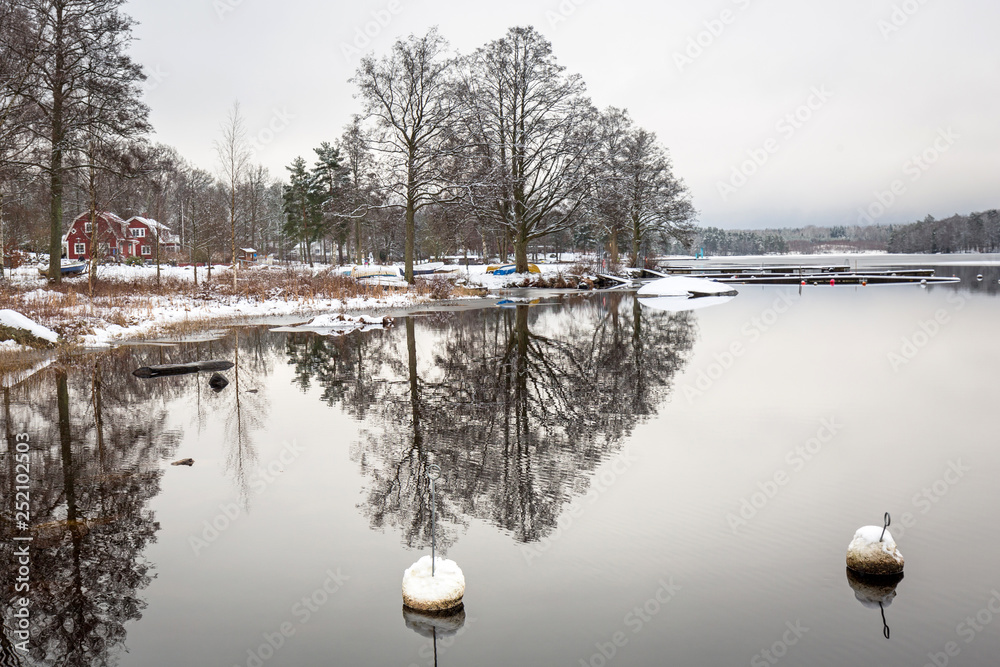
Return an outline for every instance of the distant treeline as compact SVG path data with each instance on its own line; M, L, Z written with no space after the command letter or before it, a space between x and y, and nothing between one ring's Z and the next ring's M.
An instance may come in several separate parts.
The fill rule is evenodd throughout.
M889 252L908 253L996 252L1000 251L1000 212L995 209L963 216L957 214L942 220L936 220L930 215L922 221L895 227L892 231L887 248Z
M1000 212L993 210L965 215L956 214L946 219L937 220L930 216L921 221L900 225L842 226L749 230L725 230L713 227L698 229L691 252L703 251L707 255L760 255L764 254L880 251L905 253L1000 252Z

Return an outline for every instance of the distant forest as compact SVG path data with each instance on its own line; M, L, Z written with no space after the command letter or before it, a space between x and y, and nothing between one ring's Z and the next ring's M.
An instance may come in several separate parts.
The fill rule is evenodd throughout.
M884 251L894 253L929 253L1000 252L1000 211L994 209L965 215L956 214L940 221L929 215L922 221L898 225L842 226L752 230L725 230L713 227L701 228L697 230L691 252L703 251L706 255L754 255L792 253L837 253L871 251Z

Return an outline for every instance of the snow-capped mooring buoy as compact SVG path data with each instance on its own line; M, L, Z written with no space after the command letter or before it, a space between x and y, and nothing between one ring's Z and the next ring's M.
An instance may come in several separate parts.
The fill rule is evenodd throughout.
M403 603L406 608L428 612L440 612L457 608L462 605L465 588L464 573L454 561L438 557L434 561L434 571L432 575L432 561L430 556L424 556L404 572L402 584Z
M888 529L892 518L886 511L883 526L865 526L857 530L847 549L846 563L848 568L859 573L876 576L895 575L903 571L904 559L897 547Z
M404 607L425 612L444 612L457 609L462 606L465 589L464 573L454 561L437 557L435 553L436 547L435 530L436 518L435 495L435 481L440 478L440 467L432 464L428 468L427 476L429 480L431 500L431 555L422 557L403 572L402 591Z

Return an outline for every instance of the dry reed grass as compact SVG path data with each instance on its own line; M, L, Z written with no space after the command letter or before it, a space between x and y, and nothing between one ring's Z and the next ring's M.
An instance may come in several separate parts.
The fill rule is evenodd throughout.
M33 285L21 289L0 282L0 307L15 310L59 333L62 339L72 341L110 324L126 328L148 321L153 315L154 302L176 299L179 307L192 303L208 305L214 302L227 303L239 299L257 303L273 300L294 302L307 309L314 303L336 300L343 302L356 298L378 299L404 290L421 297L443 299L455 296L482 295L481 291L455 286L452 280L436 276L428 280L421 279L412 287L402 288L362 283L332 270L310 273L287 268L256 268L241 272L234 287L229 271L214 271L210 283L200 271L199 283L172 276L141 275L125 280L97 276L91 286L86 278L65 281L59 284ZM189 334L214 326L238 323L248 318L237 316L222 317L192 317L162 326L147 336L178 335Z

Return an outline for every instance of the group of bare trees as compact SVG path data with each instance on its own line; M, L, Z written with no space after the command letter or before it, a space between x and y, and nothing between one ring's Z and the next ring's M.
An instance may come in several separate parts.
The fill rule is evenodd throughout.
M123 0L4 0L0 5L0 50L3 70L0 85L0 190L15 194L31 179L46 181L49 227L50 278L59 279L65 190L71 184L85 191L91 212L97 206L99 174L129 173L134 152L129 144L148 132L148 109L141 100L140 85L146 76L126 52L131 41L132 20L120 11Z
M518 270L527 271L529 248L547 240L566 248L608 245L613 263L619 261L619 242L629 243L628 260L635 265L645 251L672 241L689 244L695 215L685 184L674 176L669 156L654 134L635 125L623 109L596 110L586 95L584 83L557 63L548 40L531 27L519 27L468 55L451 55L447 41L434 28L424 35L397 40L388 54L363 58L354 78L363 107L336 142L317 147L315 167L299 156L288 167L290 182L285 188L286 232L308 251L321 239L330 238L337 246L341 263L345 252L359 262L367 253L381 260L403 258L406 279L411 281L419 245L424 257L473 252L506 258L512 251Z
M364 57L354 79L363 102L369 146L376 164L373 208L398 207L404 214L406 278L411 279L418 220L451 238L442 244L457 252L478 236L485 249L488 237L502 256L512 249L517 270L527 271L529 245L577 228L590 228L587 236L608 245L613 261L618 261L619 241L630 243L629 261L636 264L643 249L670 238L688 241L695 215L685 184L674 176L668 155L653 133L634 125L626 111L613 108L598 112L586 95L583 81L556 62L550 43L532 27L517 27L468 55L449 55L447 42L434 28L424 35L398 40L388 55Z
M59 279L63 226L79 213L113 210L123 216L148 215L167 225L180 235L185 260L238 262L237 249L245 243L264 253L295 253L305 261L336 246L338 262L403 259L410 280L416 256L474 253L506 259L512 253L519 270L526 271L529 251L547 243L564 249L606 247L616 263L623 243L633 264L649 249L671 241L689 243L695 213L683 182L674 176L667 152L652 133L635 125L623 109L597 110L587 96L583 81L556 62L550 43L532 27L518 27L469 54L454 54L438 30L397 40L388 54L363 57L354 77L362 107L335 141L317 147L314 165L296 158L282 184L255 161L238 103L223 122L216 142L217 174L190 165L170 147L148 144L148 109L142 99L143 69L128 56L133 20L121 11L124 0L0 0L0 248L25 247L49 252L49 278Z
M173 148L148 143L148 109L142 99L143 69L128 56L133 20L121 10L125 0L0 0L0 252L6 254L24 248L49 253L49 278L59 280L64 225L81 213L111 210L125 217L144 214L165 224L181 237L183 259L201 261L222 260L235 262L237 241L267 244L266 250L282 251L281 185L262 166L253 164L243 136L238 106L224 124L218 144L218 176L188 164Z

